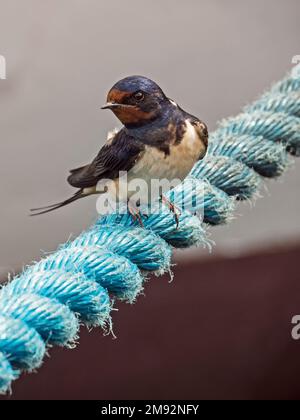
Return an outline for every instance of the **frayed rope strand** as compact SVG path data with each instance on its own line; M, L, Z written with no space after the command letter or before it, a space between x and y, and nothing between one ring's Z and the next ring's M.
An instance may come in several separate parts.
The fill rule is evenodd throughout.
M101 218L89 229L72 242L64 244L54 253L28 268L0 290L0 393L10 391L12 381L18 377L21 371L32 371L40 366L50 344L74 347L80 323L111 329L111 313L113 299L121 299L132 303L143 290L143 284L148 272L159 274L171 271L171 255L173 247L184 248L196 245L210 245L205 232L205 224L217 225L229 222L233 216L236 200L252 199L258 196L263 177L272 178L280 176L291 164L291 155L300 156L300 64L286 77L236 117L223 121L215 132L211 134L208 153L205 159L197 163L185 181L169 193L169 199L182 208L182 197L185 204L181 212L179 226L177 229L173 214L165 207L145 218L143 229L136 224L128 214L111 214Z

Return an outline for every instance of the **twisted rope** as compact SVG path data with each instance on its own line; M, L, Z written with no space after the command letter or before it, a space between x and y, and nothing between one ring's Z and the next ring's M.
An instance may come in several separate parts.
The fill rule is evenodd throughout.
M291 164L291 154L300 156L300 65L285 78L237 117L225 120L211 136L207 158L195 165L189 177L181 184L169 193L170 200L180 205L183 194L185 206L180 217L180 224L177 230L173 216L167 208L144 219L145 229L140 228L128 214L111 214L101 218L89 229L72 242L63 245L56 252L27 269L0 290L0 390L5 393L22 370L29 371L40 367L48 345L73 346L76 341L80 322L90 326L110 326L111 297L133 302L142 290L145 276L149 272L160 274L170 270L172 247L181 248L208 243L205 233L205 224L216 225L228 222L232 216L236 201L253 198L259 190L263 177L272 178L280 176ZM194 215L195 210L203 214L204 223ZM194 199L197 195L196 209Z

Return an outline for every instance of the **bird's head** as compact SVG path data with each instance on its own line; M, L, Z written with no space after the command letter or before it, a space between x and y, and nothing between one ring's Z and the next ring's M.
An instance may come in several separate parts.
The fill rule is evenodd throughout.
M107 102L101 109L111 109L120 121L127 127L139 127L153 121L161 115L164 104L168 101L161 88L154 82L146 77L138 76L131 76L117 82L110 90L107 97Z

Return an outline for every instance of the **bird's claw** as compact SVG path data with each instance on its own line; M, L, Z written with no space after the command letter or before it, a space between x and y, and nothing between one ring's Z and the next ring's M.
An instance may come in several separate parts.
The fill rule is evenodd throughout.
M140 210L136 207L128 203L127 208L128 206L128 211L130 214L134 222L138 221L140 225L140 227L144 228L144 224L142 219Z
M175 220L176 224L176 229L180 228L179 227L179 216L181 215L181 211L180 210L175 204L170 201L163 195L161 197L162 201L169 209L174 215Z

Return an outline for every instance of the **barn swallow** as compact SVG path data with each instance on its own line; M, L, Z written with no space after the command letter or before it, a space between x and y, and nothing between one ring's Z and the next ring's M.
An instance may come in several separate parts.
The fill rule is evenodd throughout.
M126 171L129 179L140 178L146 181L147 185L151 184L151 179L184 179L197 161L205 156L208 144L208 133L207 126L201 120L186 112L164 94L163 90L153 81L143 76L131 76L121 80L112 87L107 96L107 102L101 109L110 109L123 124L122 128L109 137L93 161L89 164L70 171L68 181L71 186L78 189L75 194L66 200L56 204L31 210L34 215L46 213L57 209L89 195L97 193L97 183L103 179L109 179L118 184L120 171ZM178 215L174 205L165 198L161 197L175 215L178 225ZM141 218L137 209L128 208L134 219L138 219L142 226Z

